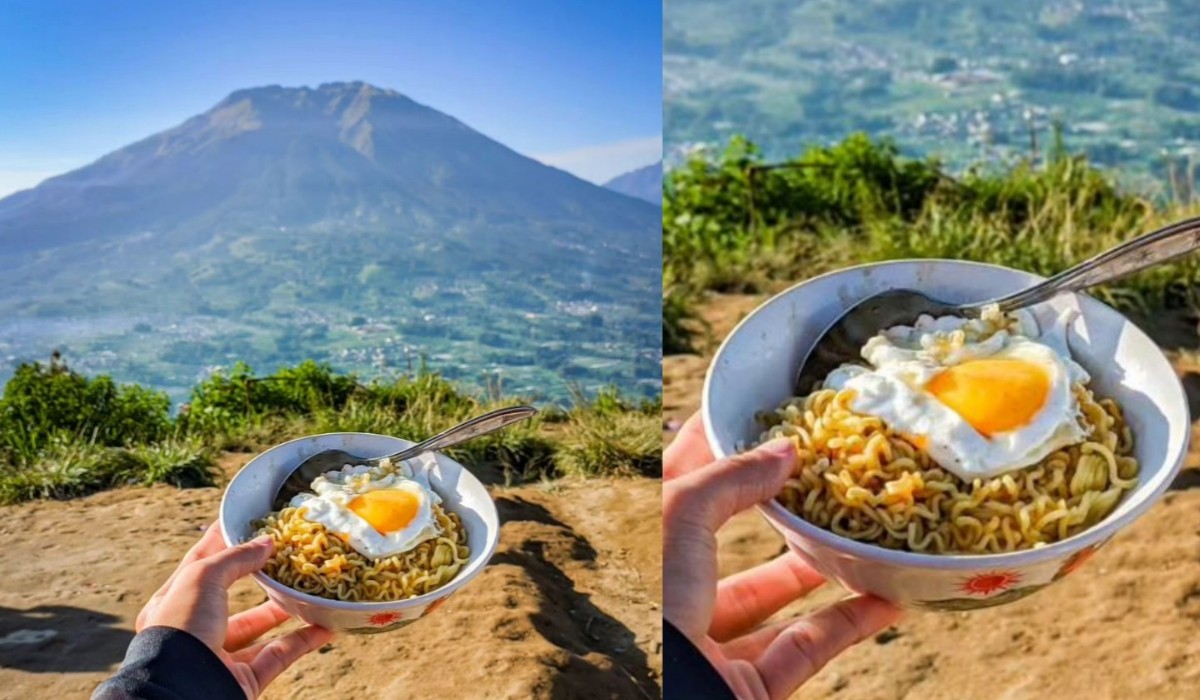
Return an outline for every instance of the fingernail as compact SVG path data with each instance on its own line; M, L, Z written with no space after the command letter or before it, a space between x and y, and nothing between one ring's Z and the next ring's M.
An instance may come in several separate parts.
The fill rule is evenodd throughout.
M255 538L249 542L249 545L256 548L266 548L273 547L273 539L268 535L262 535Z
M787 459L791 459L795 457L796 451L795 446L791 438L785 437L779 437L771 440L761 446L758 449L773 456Z

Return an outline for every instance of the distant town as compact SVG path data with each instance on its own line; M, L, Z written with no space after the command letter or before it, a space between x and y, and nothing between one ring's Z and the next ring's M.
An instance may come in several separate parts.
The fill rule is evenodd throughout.
M973 165L1010 165L1021 159L1044 156L1054 148L1057 129L1067 150L1085 152L1094 164L1119 169L1123 184L1173 197L1200 150L1200 39L1195 31L1194 11L1177 2L1139 1L1106 3L967 0L949 5L914 1L832 6L815 3L797 5L780 0L759 13L743 13L711 3L685 3L668 14L664 53L668 166L699 149L719 147L733 134L744 134L765 148L770 159L796 155L806 143L831 143L855 131L891 137L913 154L934 156L958 172Z

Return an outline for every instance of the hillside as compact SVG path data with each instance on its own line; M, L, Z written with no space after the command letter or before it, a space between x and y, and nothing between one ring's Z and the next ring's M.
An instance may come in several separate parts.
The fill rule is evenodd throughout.
M659 162L621 175L605 183L605 188L660 205L662 201L662 187L663 165L660 160Z
M1095 162L1119 168L1127 181L1150 188L1172 163L1178 170L1200 151L1200 93L1197 88L1200 43L1194 6L1180 0L1130 0L1116 3L965 0L951 4L924 0L870 0L863 2L760 0L740 4L711 0L678 0L664 12L665 151L675 155L694 144L722 143L738 132L763 145L771 159L794 155L803 145L831 142L859 129L875 136L890 135L917 154L941 156L956 171L981 159L1000 164L1031 153L1031 125L1044 152L1053 121L1064 122L1070 147L1085 150Z
M169 389L175 396L210 368L242 360L266 370L310 357L369 375L424 362L448 376L478 383L501 381L513 389L564 399L569 381L593 389L608 382L634 393L657 393L659 211L525 157L440 112L392 91L360 83L332 83L313 88L266 87L237 91L201 115L101 158L96 162L0 201L0 354L10 363L44 357L51 347L62 347L75 368Z

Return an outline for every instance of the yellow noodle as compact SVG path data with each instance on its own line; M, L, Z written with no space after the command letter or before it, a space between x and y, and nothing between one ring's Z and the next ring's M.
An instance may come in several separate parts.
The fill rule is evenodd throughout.
M318 523L305 520L302 507L287 507L256 522L255 536L266 534L273 539L277 551L264 567L265 573L281 583L298 590L322 597L344 601L397 601L428 593L448 583L467 562L469 555L466 531L458 515L435 504L432 509L441 531L440 535L419 544L413 549L398 555L374 559L362 555Z
M895 549L935 553L997 553L1031 548L1069 537L1099 522L1114 509L1122 494L1136 484L1139 464L1132 455L1133 437L1118 405L1110 399L1099 400L1081 383L1073 388L1087 436L1083 442L1058 450L1032 466L997 477L966 482L948 472L876 417L855 414L850 408L853 391L818 390L808 396L792 399L774 412L759 417L768 427L758 442L789 436L797 446L798 468L777 498L785 507L814 524L849 538Z

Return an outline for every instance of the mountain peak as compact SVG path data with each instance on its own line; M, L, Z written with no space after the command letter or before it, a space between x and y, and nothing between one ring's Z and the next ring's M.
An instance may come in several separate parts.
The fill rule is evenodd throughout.
M112 153L92 164L0 201L0 248L29 251L146 232L167 235L178 231L201 237L231 230L247 231L308 226L323 230L421 230L431 233L455 226L483 231L527 220L562 226L583 219L596 228L638 232L655 214L641 205L527 158L473 130L452 117L388 89L357 81L297 87L270 85L237 90L202 115Z
M362 81L336 81L318 84L315 88L308 85L286 86L275 84L257 86L235 90L226 97L222 102L237 101L247 98L262 97L275 97L287 95L295 95L307 93L319 93L329 95L342 95L360 93L368 95L376 95L392 97L405 97L402 93L388 88L384 88Z
M662 187L663 165L662 160L658 162L621 175L604 184L606 188L618 192L662 206Z

